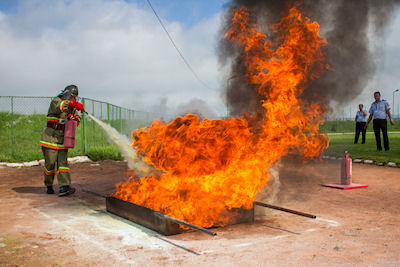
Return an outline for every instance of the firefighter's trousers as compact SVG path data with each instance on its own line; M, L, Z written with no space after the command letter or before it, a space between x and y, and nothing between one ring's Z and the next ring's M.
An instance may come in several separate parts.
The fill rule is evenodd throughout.
M59 186L65 186L70 185L71 181L70 176L70 169L68 166L67 158L68 150L66 149L60 149L60 150L42 147L45 163L44 164L44 182L45 186L53 185L54 177L57 172L57 178Z

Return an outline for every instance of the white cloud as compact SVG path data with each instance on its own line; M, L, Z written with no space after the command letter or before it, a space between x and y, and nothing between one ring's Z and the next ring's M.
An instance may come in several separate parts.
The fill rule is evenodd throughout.
M0 13L0 95L55 95L67 85L73 83L79 86L81 95L136 109L149 109L163 98L168 98L168 107L175 108L196 98L203 100L217 112L224 112L224 106L220 98L218 65L215 53L216 34L219 27L219 14L208 20L202 21L187 30L176 22L163 21L175 41L198 74L212 89L207 89L196 80L179 57L151 11L140 9L137 5L118 0L23 0L15 13L6 14Z

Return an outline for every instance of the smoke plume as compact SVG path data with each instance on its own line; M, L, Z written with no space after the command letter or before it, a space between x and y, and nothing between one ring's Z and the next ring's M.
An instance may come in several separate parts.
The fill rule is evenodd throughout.
M190 113L195 114L201 118L205 118L212 119L217 118L217 115L209 106L204 100L196 98L192 98L189 102L181 104L177 107L176 115L179 116L183 116Z
M302 98L306 100L318 97L328 105L341 106L352 100L363 91L376 70L379 58L383 54L382 50L386 27L391 20L400 0L304 0L299 2L299 6L311 20L316 21L320 24L321 34L329 43L324 48L327 63L333 70L326 71L320 78L313 81L303 93ZM230 64L230 72L226 78L224 95L231 115L240 115L244 112L252 112L260 110L260 102L251 86L246 84L245 69L241 60L242 49L228 40L222 37L218 46L219 60L222 65ZM277 1L273 0L233 0L226 6L225 21L222 27L220 36L224 36L231 22L233 12L236 8L245 7L250 11L251 19L260 26L269 36L273 35L269 26L277 23L289 6L293 5L296 1L288 0Z

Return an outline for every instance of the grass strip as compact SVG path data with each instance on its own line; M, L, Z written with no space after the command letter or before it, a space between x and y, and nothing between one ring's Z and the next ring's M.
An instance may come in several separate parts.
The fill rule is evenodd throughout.
M349 153L351 158L356 159L369 159L374 161L379 162L385 163L390 162L400 163L400 133L388 133L390 150L388 151L377 151L375 137L373 134L366 134L366 143L361 145L361 135L358 144L354 144L354 135L329 135L330 144L328 149L323 153L328 156L343 157L346 150ZM382 147L383 145L383 139L382 141Z

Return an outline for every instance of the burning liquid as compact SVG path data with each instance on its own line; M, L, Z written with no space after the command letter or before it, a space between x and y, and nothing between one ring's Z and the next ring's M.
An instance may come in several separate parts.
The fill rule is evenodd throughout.
M294 6L277 25L270 26L278 37L269 40L267 35L259 30L259 25L250 24L248 10L242 9L236 11L226 37L243 49L242 58L247 68L246 75L249 86L254 88L262 100L263 114L246 114L239 118L232 118L224 120L200 120L196 115L190 114L183 117L178 117L170 123L156 121L148 128L135 130L132 134L133 146L140 153L144 155L143 160L164 172L159 178L152 176L142 178L138 181L133 179L117 185L115 197L153 209L174 217L203 227L222 226L230 222L232 218L228 212L239 208L250 209L257 194L265 185L269 176L267 168L284 155L291 153L299 153L307 157L318 157L328 144L328 139L319 133L318 128L321 123L325 107L316 99L305 104L300 97L308 82L319 77L326 67L321 49L327 42L319 36L319 25L306 17Z
M131 147L131 142L125 135L118 133L118 131L109 125L96 118L90 114L87 114L89 117L91 119L99 125L107 135L110 142L116 145L124 158L128 163L128 167L133 170L138 174L142 176L151 175L155 171L153 167L149 165L142 161L140 157L136 154L136 150Z

